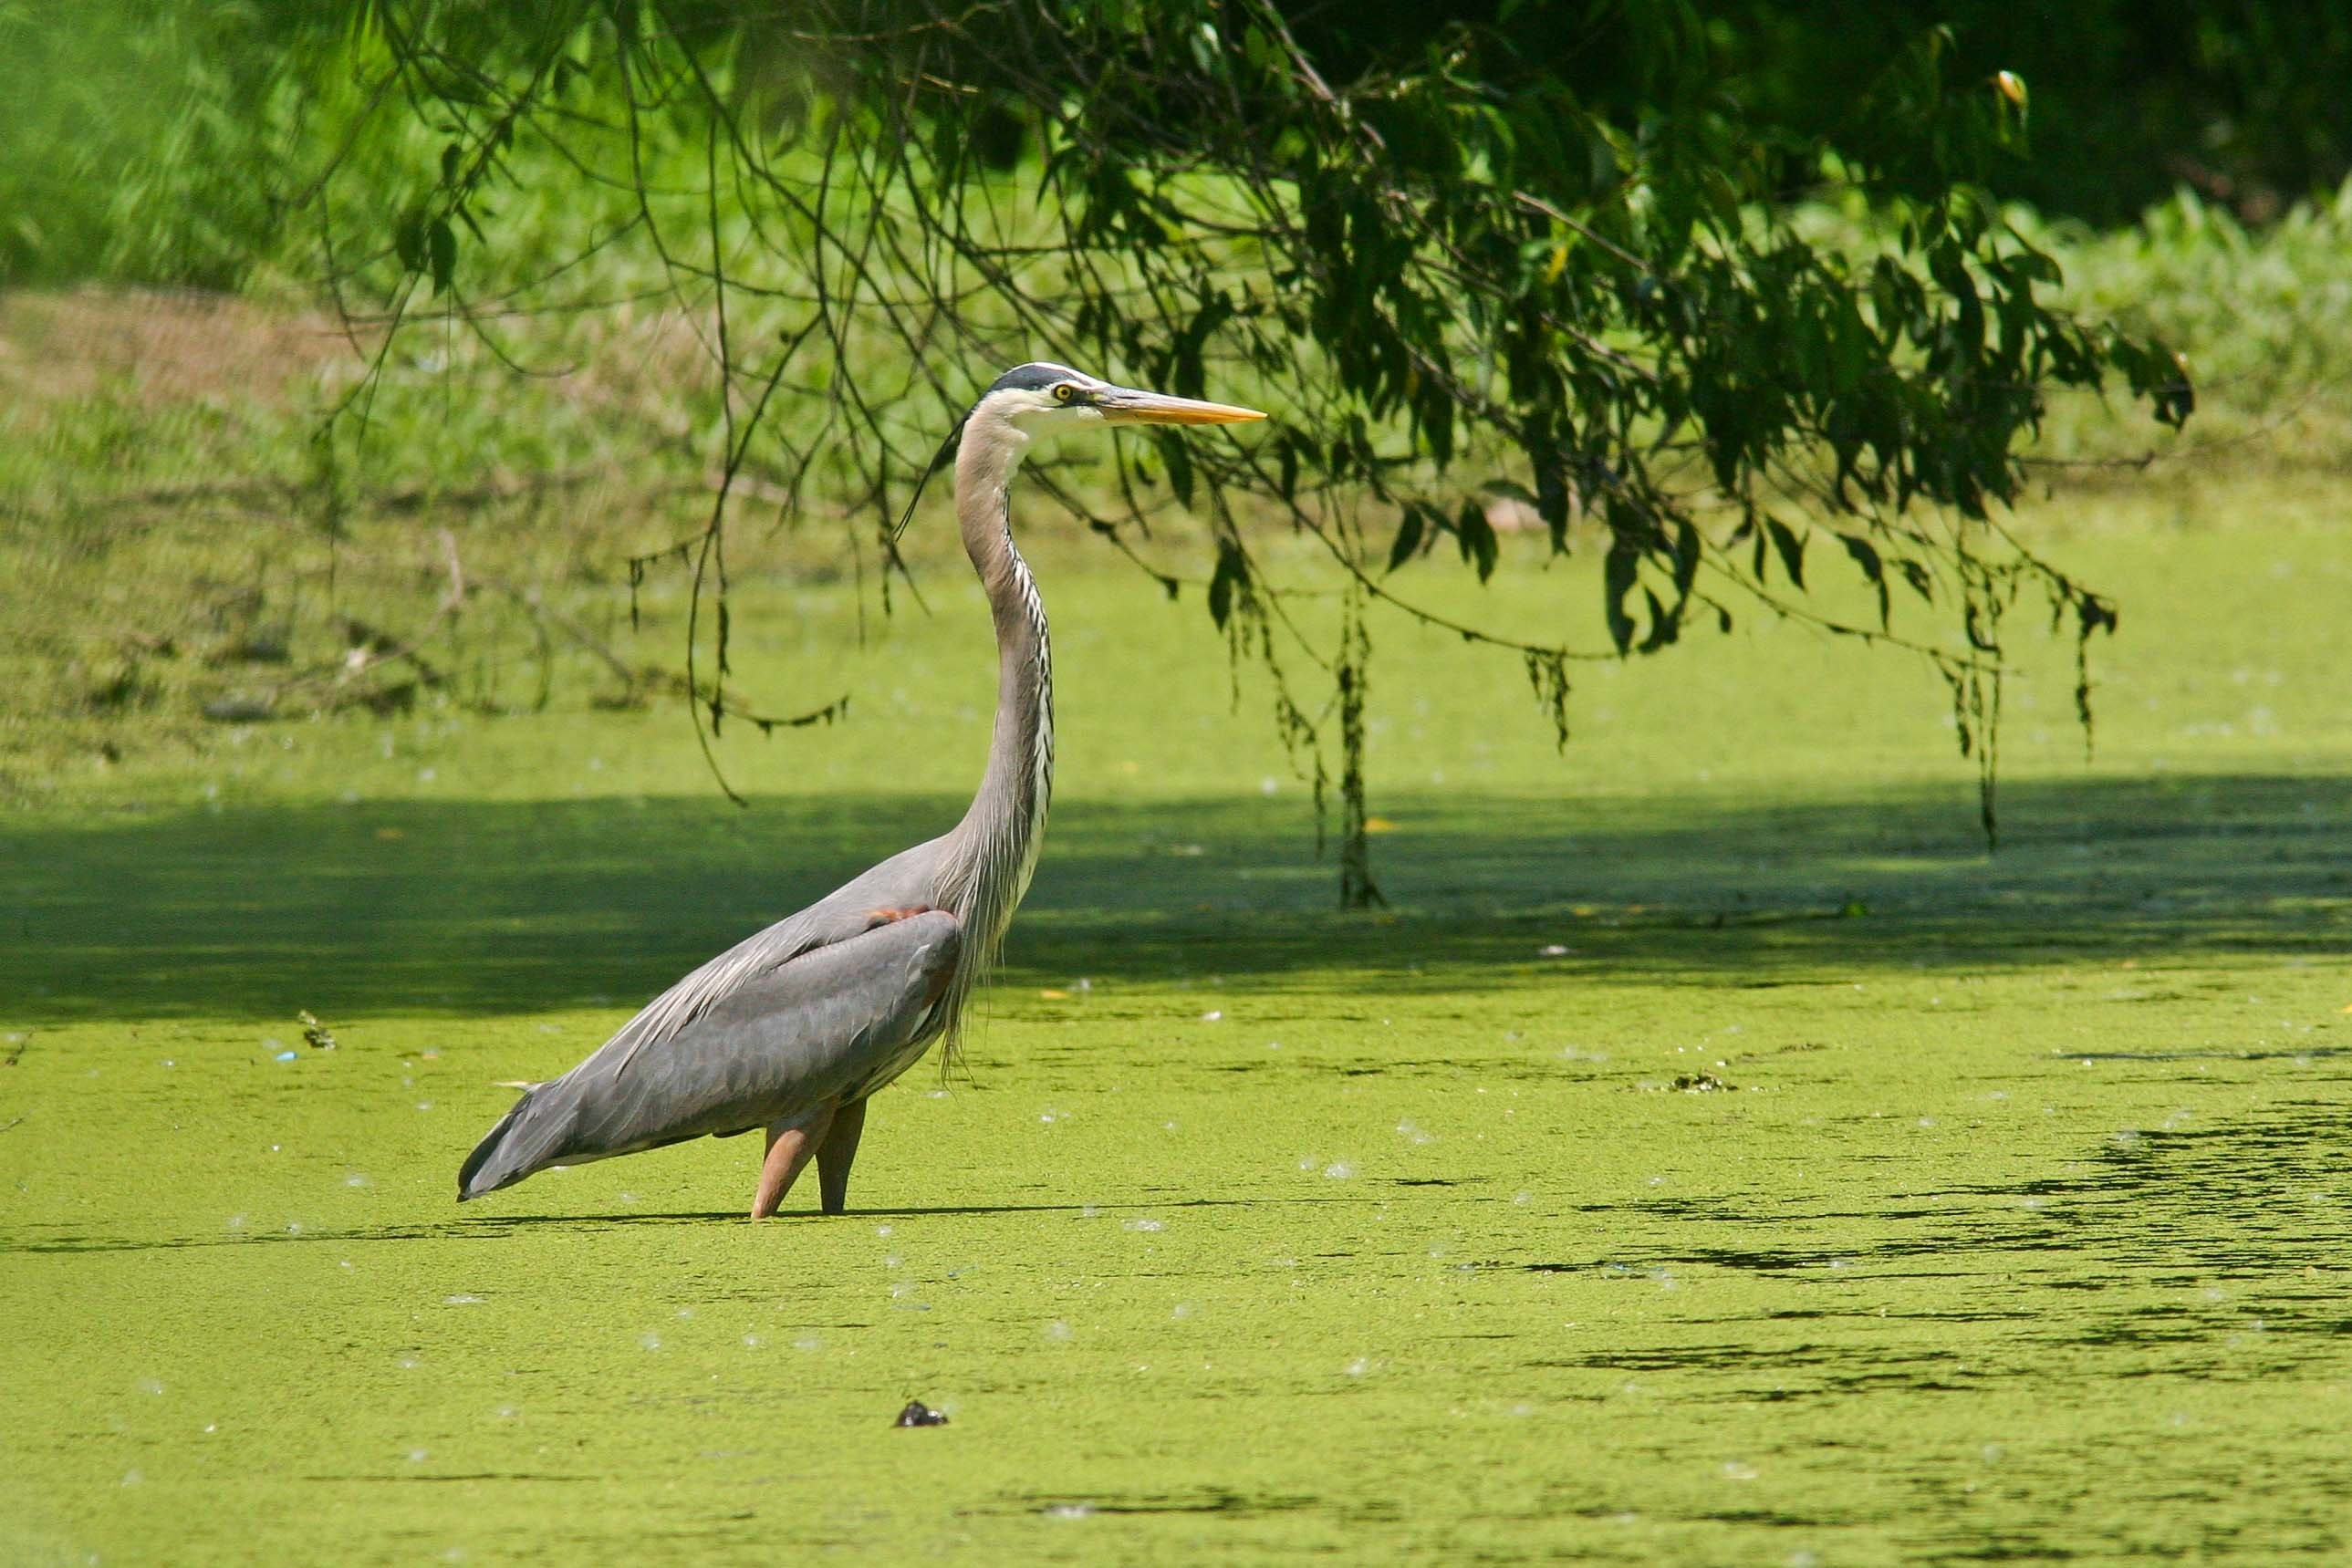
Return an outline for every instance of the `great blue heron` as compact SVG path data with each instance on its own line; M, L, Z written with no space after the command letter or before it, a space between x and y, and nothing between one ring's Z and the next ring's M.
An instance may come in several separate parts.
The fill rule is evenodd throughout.
M955 504L963 542L991 602L998 647L999 695L986 769L970 809L951 831L901 852L704 964L652 1001L596 1051L558 1079L533 1086L473 1151L459 1173L460 1201L501 1188L544 1168L630 1154L697 1137L766 1129L767 1145L751 1218L772 1215L812 1156L818 1162L823 1211L842 1213L869 1096L919 1060L933 1041L952 1030L1032 879L1053 773L1052 671L1046 619L1034 579L1011 536L1008 486L1031 434L1082 425L1232 423L1264 418L1254 410L1119 387L1055 363L1030 363L1000 376L967 415L948 445L955 449Z

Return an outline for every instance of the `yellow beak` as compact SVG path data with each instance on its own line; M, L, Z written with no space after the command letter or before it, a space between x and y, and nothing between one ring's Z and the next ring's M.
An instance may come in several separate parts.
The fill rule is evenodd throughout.
M1115 386L1096 393L1093 400L1108 423L1216 424L1247 423L1268 417L1257 410Z

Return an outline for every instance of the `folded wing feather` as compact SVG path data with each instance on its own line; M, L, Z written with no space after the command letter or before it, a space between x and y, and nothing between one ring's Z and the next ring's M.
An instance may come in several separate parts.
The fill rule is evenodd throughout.
M734 981L652 1051L635 1059L609 1044L558 1079L531 1090L478 1148L460 1175L461 1196L475 1197L551 1165L583 1163L704 1135L724 1135L790 1119L823 1104L870 1091L916 1058L931 1034L930 1015L950 979L961 948L961 924L947 911L931 910L824 945L749 978Z
M936 898L930 869L938 859L940 841L933 840L889 858L811 905L763 929L696 968L652 1000L614 1035L591 1061L614 1056L612 1070L616 1076L626 1071L641 1049L670 1040L735 990L810 952L861 936L870 928L876 909L931 904Z

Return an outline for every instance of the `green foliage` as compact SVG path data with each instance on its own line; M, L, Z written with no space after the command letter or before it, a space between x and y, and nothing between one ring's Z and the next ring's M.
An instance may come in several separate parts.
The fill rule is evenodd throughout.
M2035 130L2030 157L2021 140L2008 141L1983 171L1997 197L2104 225L2124 224L2183 182L2253 220L2269 220L2298 198L2336 187L2352 168L2352 15L2335 0L2068 0L2067 5L2020 5L2010 0L1713 0L1693 6L1626 0L1623 26L1596 30L1585 6L1505 4L1503 29L1528 68L1555 71L1586 99L1627 110L1643 107L1659 79L1658 60L1705 51L1717 60L1725 97L1759 123L1788 127L1796 138L1884 147L1887 172L1904 173L1913 131L1904 119L1883 120L1884 94L1857 90L1933 28L1949 37L1948 77L1990 80L2004 71L2031 97ZM1299 24L1309 47L1360 59L1370 39L1413 48L1436 39L1464 10L1395 0L1365 0ZM1933 162L1913 172L1934 182Z
M0 284L68 281L97 275L124 281L232 287L280 250L290 193L281 183L283 159L297 131L295 92L281 68L310 7L170 0L89 0L67 9L32 0L10 0L0 8Z
M1123 446L1107 470L1046 469L1048 489L1173 591L1200 579L1147 523L1172 500L1210 523L1206 605L1237 654L1365 679L1369 660L1300 633L1260 518L1270 509L1346 575L1371 617L1415 615L1514 656L1563 741L1575 664L1659 651L1757 608L1918 652L1951 682L1972 751L1998 707L2002 613L2032 594L2084 633L2113 624L2105 602L2025 550L2000 525L2055 391L2119 382L2170 425L2189 413L2188 384L2156 318L2073 311L2048 236L1985 193L2020 166L2044 89L1983 62L1975 33L1912 26L1830 95L1764 90L1793 58L1776 10L1745 27L1688 5L1511 12L1500 25L1420 16L1407 27L1291 23L1268 4L1024 4L974 14L923 3L773 12L719 1L673 8L572 0L514 16L439 0L382 0L354 8L293 6L202 45L249 61L224 74L250 109L244 152L208 161L270 220L242 253L325 286L369 372L327 393L324 465L434 494L467 474L617 464L719 493L680 555L666 528L627 566L634 583L681 559L702 601L684 685L728 714L730 525L747 494L774 498L777 516L843 518L872 548L951 420L1003 364L1050 355L1131 380L1258 402L1278 417L1256 444L1157 440ZM1484 582L1505 559L1496 522L1530 519L1558 551L1599 550L1601 637L1580 637L1589 600L1529 637L1422 604L1438 549ZM1363 772L1333 702L1276 701L1303 774L1323 779L1327 744ZM155 254L199 276L214 250L174 214L201 204L194 179L154 200ZM1823 581L1843 574L1873 598L1860 620L1832 612ZM644 370L618 397L580 377L635 355ZM1954 622L1953 640L1903 625L1901 597Z
M2352 182L2336 192L2295 205L2268 225L2253 226L2184 187L2125 227L2100 231L2009 206L2002 221L2063 269L2051 298L2084 319L2114 322L2179 348L2195 381L2198 434L2180 440L2153 430L2137 411L2090 395L2054 395L2046 411L2032 461L2077 467L2093 464L2231 460L2234 454L2268 465L2284 461L2335 465L2352 444L2352 402L2342 390L2352 378L2352 286L2341 261L2352 245ZM1885 224L1865 203L1850 196L1841 203L1815 202L1791 213L1791 224L1811 242L1866 263L1886 243ZM2164 378L2166 366L2142 363L2143 372Z
M2339 390L2352 378L2352 277L2344 262L2352 252L2352 181L2325 199L2298 204L2273 224L2256 229L2184 188L2128 228L2101 234L2039 222L2021 213L2014 220L2037 244L2065 256L2065 298L2080 309L2166 337L2189 352L2202 400L2223 419L2214 434L2240 435L2297 411L2327 417L2338 437L2351 414Z
M1287 632L1275 587L1233 520L1237 501L1276 504L1349 571L1367 602L1423 615L1391 581L1442 533L1482 580L1499 559L1482 497L1522 493L1563 552L1575 524L1606 530L1605 624L1616 655L1671 646L1695 612L1727 625L1738 598L1859 635L1893 638L1892 615L1853 627L1806 606L1804 519L1843 516L1849 555L1880 591L1895 578L1957 611L1970 637L1959 653L1916 643L1954 685L1969 745L1997 712L2000 616L2029 587L2086 626L2094 597L2000 534L1991 512L2016 496L2047 389L2121 378L2169 424L2190 408L2177 357L2158 340L2075 320L2052 302L2060 270L1986 199L1976 182L2023 144L2027 94L2014 77L1956 75L1953 38L1932 29L1895 54L1832 129L1773 122L1734 96L1744 63L1690 8L1646 5L1588 26L1638 67L1638 89L1596 99L1516 49L1509 33L1466 23L1361 58L1335 84L1267 5L1028 5L982 18L912 3L876 13L655 12L575 0L515 36L466 8L415 0L371 7L360 41L341 43L355 144L407 150L405 179L324 179L324 230L383 236L330 259L343 285L381 299L389 327L425 308L483 331L488 290L505 310L588 306L574 272L614 247L653 253L670 297L703 319L719 389L702 438L729 479L691 561L717 600L696 659L726 671L726 514L734 475L762 471L791 494L845 464L877 508L993 367L1047 353L1183 392L1247 396L1278 411L1279 429L1260 446L1161 442L1121 454L1115 483L1128 507L1156 486L1217 521L1211 615L1266 659ZM503 204L544 194L551 159L610 227L524 263L504 254ZM1864 200L1885 237L1868 260L1811 244L1783 214L1782 192L1826 183ZM1564 739L1568 663L1600 651L1449 625L1524 657ZM767 421L780 385L820 399L823 416L805 441ZM1360 682L1365 658L1307 649L1318 664Z

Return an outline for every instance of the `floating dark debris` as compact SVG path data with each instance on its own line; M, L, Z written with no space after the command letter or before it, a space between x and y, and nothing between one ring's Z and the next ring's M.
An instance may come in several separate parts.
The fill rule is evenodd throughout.
M919 1400L911 1400L898 1414L893 1425L900 1428L944 1426L949 1423L949 1416L943 1412L928 1406Z
M1670 1087L1677 1092L1731 1092L1735 1087L1707 1071L1679 1074L1671 1081Z

